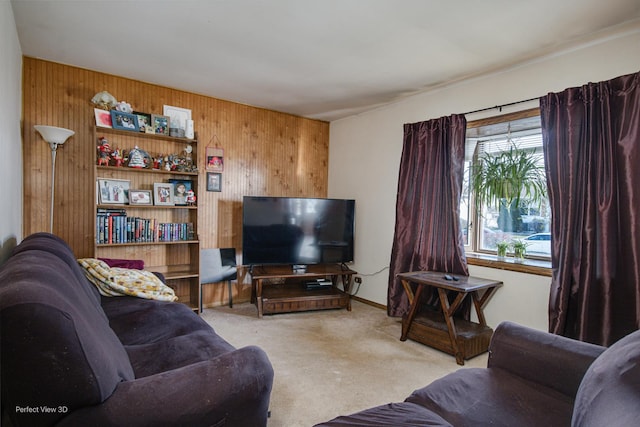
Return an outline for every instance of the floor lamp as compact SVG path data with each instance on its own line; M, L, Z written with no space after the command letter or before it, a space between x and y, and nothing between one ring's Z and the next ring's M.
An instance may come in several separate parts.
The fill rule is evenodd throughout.
M75 132L67 129L52 126L36 125L33 127L40 133L42 137L50 146L52 154L52 167L51 190L50 222L50 232L53 233L54 202L55 174L56 154L58 146L64 144L69 137L75 134Z

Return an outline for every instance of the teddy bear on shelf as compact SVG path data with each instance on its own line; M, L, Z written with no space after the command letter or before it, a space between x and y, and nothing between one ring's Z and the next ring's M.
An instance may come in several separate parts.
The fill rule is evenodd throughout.
M109 166L110 156L112 152L109 144L105 137L100 137L98 141L98 148L97 146L98 155L97 166Z

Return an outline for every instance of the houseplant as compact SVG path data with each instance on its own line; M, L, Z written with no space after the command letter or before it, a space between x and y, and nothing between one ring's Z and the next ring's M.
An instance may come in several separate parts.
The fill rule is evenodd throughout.
M539 162L539 157L534 150L521 149L508 139L510 145L508 150L501 151L497 154L483 153L472 169L471 183L475 198L476 209L480 213L483 206L494 207L499 210L498 224L502 231L518 231L522 223L520 209L522 199L539 204L546 196L546 181L544 173L544 168Z
M514 256L516 262L522 262L526 253L526 251L527 243L522 240L516 239L514 239L511 244L512 248L513 248Z
M497 251L497 255L499 259L504 259L506 256L507 251L510 245L509 242L505 241L500 241L496 243Z

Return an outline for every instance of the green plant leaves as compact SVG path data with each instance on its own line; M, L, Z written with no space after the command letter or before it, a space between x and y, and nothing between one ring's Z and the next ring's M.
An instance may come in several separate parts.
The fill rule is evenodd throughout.
M526 199L539 204L546 196L546 182L543 166L539 165L539 159L534 150L527 150L519 149L513 142L509 149L494 155L484 154L472 170L472 188L475 194L476 207L487 206L493 206L498 209L502 206L511 207L517 210L522 199Z

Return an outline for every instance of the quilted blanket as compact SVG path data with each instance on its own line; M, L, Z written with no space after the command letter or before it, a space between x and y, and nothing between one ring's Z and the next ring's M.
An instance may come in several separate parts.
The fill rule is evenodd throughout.
M174 301L178 300L173 289L166 285L155 275L148 271L114 267L110 267L103 261L93 258L83 258L78 260L79 264L83 267L85 275L91 283L96 286L101 295L106 296L121 296L125 295L148 299L164 301Z

